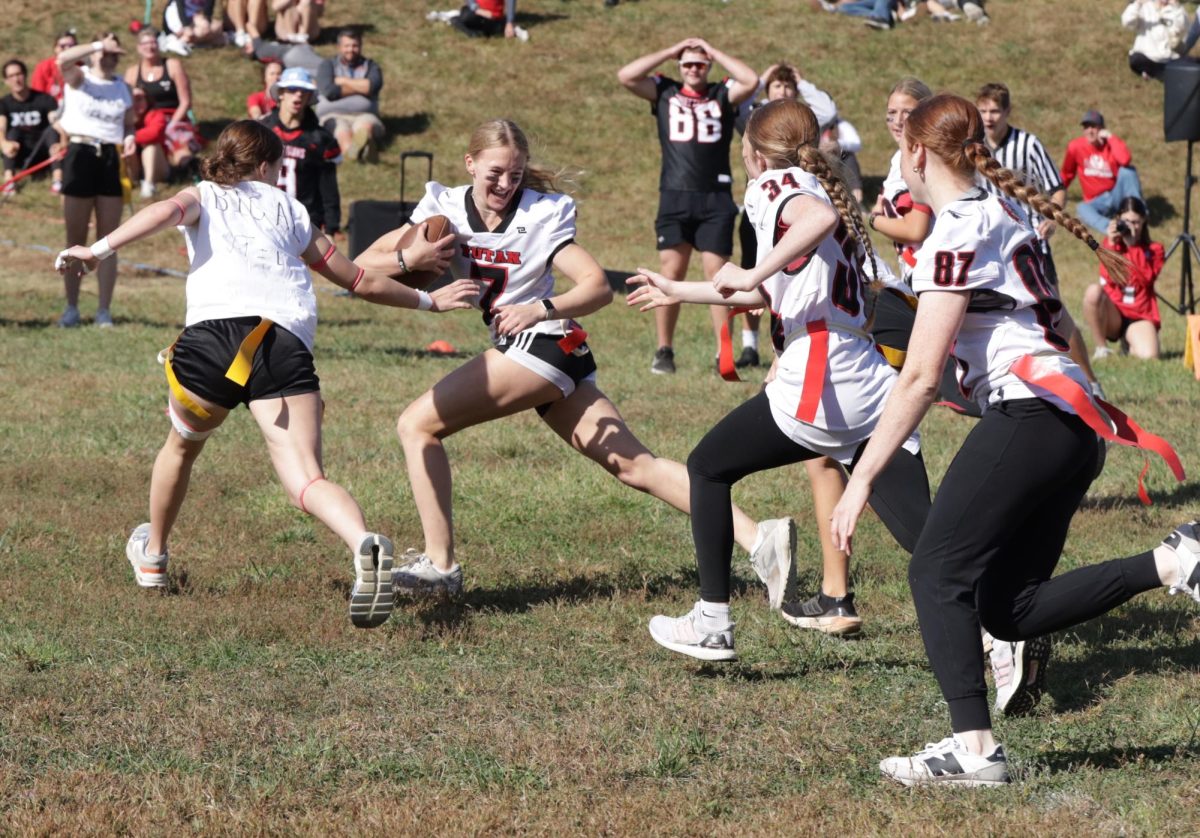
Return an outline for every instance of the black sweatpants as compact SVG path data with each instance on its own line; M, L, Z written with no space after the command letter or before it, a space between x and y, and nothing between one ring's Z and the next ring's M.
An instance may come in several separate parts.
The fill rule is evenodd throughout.
M1103 614L1137 594L1160 585L1152 553L1080 568L1050 579L1065 543L1070 522L1094 475L1099 448L1096 435L1080 418L1032 397L990 407L969 434L945 475L911 560L909 578L926 652L950 710L953 731L990 729L979 624L1000 640L1016 641L1048 634Z
M822 456L788 438L774 422L766 392L761 392L733 410L706 434L689 456L687 464L690 484L692 530L701 585L701 598L709 602L728 602L730 595L730 574L734 536L730 487L746 475ZM901 449L876 481L869 503L906 553L914 550L930 508L929 487L923 459Z

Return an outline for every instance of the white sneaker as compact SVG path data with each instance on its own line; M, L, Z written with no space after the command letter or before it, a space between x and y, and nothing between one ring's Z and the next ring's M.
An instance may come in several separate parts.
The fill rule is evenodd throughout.
M192 50L190 46L176 35L167 33L162 33L159 37L160 48L163 52L172 53L185 57L190 56Z
M1010 642L992 638L988 635L984 645L991 641L989 657L996 690L994 711L1010 718L1029 714L1039 701L1044 691L1045 672L1052 650L1052 640L1048 635L1026 641Z
M906 786L946 784L973 787L984 787L1005 785L1011 782L1003 747L998 744L992 754L981 756L972 754L953 734L940 742L927 744L922 751L910 757L891 757L880 761L880 770L885 776Z
M80 312L76 306L68 305L64 310L58 321L57 325L61 328L71 328L78 327L81 322Z
M901 22L906 22L917 16L919 9L916 3L906 7L898 13L898 20Z
M456 562L449 571L443 572L436 568L428 556L410 548L404 555L405 562L395 568L392 579L395 590L400 593L412 596L433 595L456 596L462 593L463 577L461 566Z
M1169 588L1169 595L1185 593L1192 597L1196 602L1200 603L1200 522L1192 521L1176 528L1162 543L1174 552L1179 564L1179 580Z
M1094 351L1091 360L1096 361L1102 360L1112 356L1116 353L1108 346L1104 345L1105 346L1097 346Z
M142 180L140 187L140 194L143 199L149 199L154 197L157 190L155 185L153 182L146 180Z
M797 541L796 525L791 517L761 521L757 526L757 546L750 555L750 562L762 582L767 586L769 603L772 609L779 609L794 586L794 558Z
M169 555L151 556L146 551L151 526L148 522L140 525L133 530L126 547L126 555L133 569L137 584L144 588L160 588L166 586L166 569Z
M394 606L393 579L394 548L391 541L382 535L367 533L354 556L355 582L349 599L349 615L354 626L361 628L374 628L386 622Z
M516 39L522 42L527 42L530 36L527 30L520 26L514 26L514 34Z
M986 17L985 11L979 3L968 0L963 2L961 8L968 20L978 23Z
M250 36L244 31L239 31L232 34L232 42L236 47L241 48L251 41Z
M702 603L697 602L692 611L680 618L672 618L659 614L650 620L648 628L652 638L667 649L696 658L709 661L732 661L737 659L734 645L733 630L734 624L728 623L725 627L713 630L703 625Z

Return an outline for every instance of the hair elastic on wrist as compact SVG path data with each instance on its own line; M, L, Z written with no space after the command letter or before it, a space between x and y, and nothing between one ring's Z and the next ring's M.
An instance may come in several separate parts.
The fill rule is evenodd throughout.
M417 290L418 298L418 303L417 310L424 311L431 310L433 302L430 294L422 290Z
M365 270L360 267L356 276L349 290L353 292L357 287L359 285L365 274Z
M329 247L322 257L317 261L308 266L314 271L318 271L327 264L328 261L336 249L336 245L331 242Z

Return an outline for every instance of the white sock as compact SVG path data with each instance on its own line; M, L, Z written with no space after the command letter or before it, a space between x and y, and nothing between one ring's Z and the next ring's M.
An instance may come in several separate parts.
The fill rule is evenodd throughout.
M700 600L701 627L707 629L715 631L722 631L730 627L730 609L728 603L712 603Z
M742 344L743 348L749 348L757 351L758 345L758 336L757 331L746 329L742 329Z

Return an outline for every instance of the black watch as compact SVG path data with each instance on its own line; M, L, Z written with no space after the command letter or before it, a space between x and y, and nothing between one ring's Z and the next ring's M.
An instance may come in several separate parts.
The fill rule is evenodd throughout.
M548 298L540 300L547 314L546 319L548 320L556 318L557 312L553 302Z

